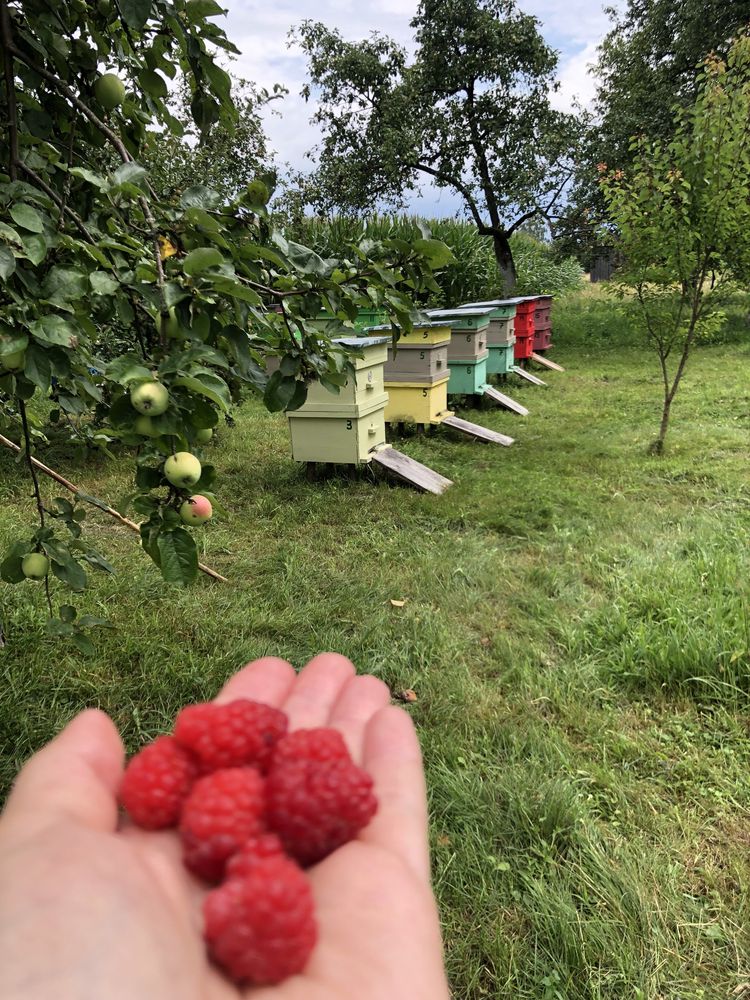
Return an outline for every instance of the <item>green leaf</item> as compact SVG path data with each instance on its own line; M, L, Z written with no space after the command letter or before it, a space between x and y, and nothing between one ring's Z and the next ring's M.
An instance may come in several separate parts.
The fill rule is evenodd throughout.
M138 75L138 80L144 90L153 97L160 99L166 98L168 94L168 88L165 80L158 72L148 69L144 69Z
M146 177L147 173L146 168L139 164L134 162L130 162L121 165L113 174L113 179L117 185L130 184L138 184Z
M71 634L71 640L81 653L87 656L93 656L96 652L96 648L89 637L79 630Z
M120 0L119 7L122 13L123 20L131 28L138 31L145 25L150 15L152 5L151 0Z
M110 562L94 550L89 550L82 555L82 557L85 561L99 570L111 574L115 574L115 568Z
M188 253L183 262L183 269L186 274L192 276L215 267L223 263L223 256L217 249L209 247L198 248Z
M284 410L293 399L297 388L297 380L294 378L284 377L278 369L269 379L264 395L264 403L269 411L274 412Z
M455 259L453 254L446 244L439 240L431 239L419 239L414 242L414 247L423 254L432 268L440 268L452 263Z
M181 196L180 200L180 204L185 208L193 207L207 209L215 209L221 205L222 199L219 193L212 189L201 185L195 185L186 189Z
M30 205L23 203L16 203L10 209L9 213L18 226L31 232L36 233L41 233L44 229L44 225L42 217L38 211Z
M68 605L62 605L59 609L60 619L66 623L72 623L77 616L77 610L74 606Z
M16 268L16 263L15 256L9 248L0 245L0 279L5 280L12 276Z
M183 375L179 376L174 380L174 384L182 386L191 391L204 396L214 402L225 410L229 409L231 402L228 386L220 377L212 374L202 374L197 376Z
M95 294L104 295L112 295L118 290L119 286L118 282L110 275L103 271L95 271L90 274L89 279L92 290Z
M163 476L160 470L141 465L137 470L135 480L137 487L142 490L150 490L160 486L163 480Z
M162 575L165 581L183 586L193 582L197 578L198 568L198 556L196 546L192 535L186 530L182 528L176 528L169 531L160 533L157 542L160 559Z
M86 589L88 580L85 571L71 555L57 546L54 551L47 551L51 559L52 571L55 576L76 592L80 592Z
M25 253L29 260L36 266L40 264L44 259L48 249L46 240L43 235L36 234L25 235L22 240Z
M191 102L191 112L193 119L201 132L204 133L214 124L219 120L220 114L220 108L217 102L205 90L197 89Z
M36 339L45 343L70 348L74 346L78 331L71 323L56 315L46 315L32 325L32 331Z
M116 358L107 365L105 372L108 379L126 386L130 381L141 379L149 379L153 376L151 370L144 367L136 355L128 354Z
M32 545L28 542L17 542L12 547L5 558L0 565L0 579L8 583L15 584L22 582L25 578L22 569L22 558L32 550Z
M72 175L81 178L101 190L105 190L109 187L109 183L106 178L99 174L94 172L87 168L81 167L73 167L68 171Z
M51 365L48 351L42 347L32 342L27 349L25 356L24 375L44 393L49 391L51 384Z
M8 328L4 328L0 334L0 357L26 350L29 344L29 339L25 332L13 332Z
M192 23L197 23L207 17L215 16L227 12L214 0L191 0L186 9L189 18Z
M52 638L66 638L70 637L74 634L75 630L73 625L58 619L50 618L45 625L45 631L46 635Z
M306 402L308 391L308 385L303 381L296 381L296 387L294 392L286 407L287 412L299 409Z

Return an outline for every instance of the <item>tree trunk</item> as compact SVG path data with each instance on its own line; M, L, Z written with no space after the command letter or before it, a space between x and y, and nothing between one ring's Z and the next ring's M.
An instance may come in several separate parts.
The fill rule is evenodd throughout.
M657 439L653 441L649 448L650 453L661 455L664 450L664 444L668 428L673 395L669 394L665 395L659 433Z
M517 280L517 274L508 235L502 232L493 234L493 241L494 251L498 267L503 279L506 292L511 293L514 291Z

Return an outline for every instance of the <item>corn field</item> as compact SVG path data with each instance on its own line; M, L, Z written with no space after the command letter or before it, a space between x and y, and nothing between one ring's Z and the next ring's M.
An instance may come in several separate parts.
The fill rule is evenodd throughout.
M323 257L345 255L347 245L362 238L377 240L389 238L413 239L421 237L420 224L429 229L433 237L446 243L454 254L455 262L441 271L436 277L441 294L430 304L452 306L464 302L501 296L504 292L504 286L496 264L491 239L479 235L472 223L450 219L426 219L405 215L377 215L361 220L338 216L330 219L305 218L288 235L313 248ZM518 283L514 294L562 294L580 287L584 272L574 257L561 258L552 246L542 242L527 233L517 233L510 239L518 275Z

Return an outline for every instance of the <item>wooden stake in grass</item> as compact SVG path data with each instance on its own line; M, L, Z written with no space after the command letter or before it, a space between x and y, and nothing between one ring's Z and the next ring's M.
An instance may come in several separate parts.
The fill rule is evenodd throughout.
M82 500L96 507L140 535L140 528L136 523L125 517L109 505L85 493L79 488L54 470L40 462L35 458L31 456L31 462L33 466ZM218 581L228 583L228 579L204 564L199 562L198 566L201 572ZM0 434L0 444L20 455L22 448L9 439Z

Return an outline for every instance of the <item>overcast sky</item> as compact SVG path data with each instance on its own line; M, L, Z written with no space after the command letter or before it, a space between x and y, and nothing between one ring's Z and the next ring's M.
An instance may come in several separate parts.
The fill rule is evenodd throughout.
M288 30L306 18L313 18L339 30L347 39L356 40L377 29L408 46L412 36L409 22L416 11L417 0L295 0L273 0L262 3L245 0L223 0L229 15L218 20L242 53L232 67L232 72L268 88L279 82L289 89L289 96L273 105L281 115L267 117L267 131L279 163L291 163L295 168L308 169L313 165L305 156L317 143L317 130L308 122L314 107L299 96L306 77L306 62L297 47L288 48ZM559 72L560 90L553 98L559 107L568 108L575 97L585 104L593 97L593 82L587 70L595 55L596 47L609 27L600 0L519 0L520 9L539 18L543 36L560 54ZM411 208L425 215L453 215L461 204L449 193L426 186L423 197L414 199Z

